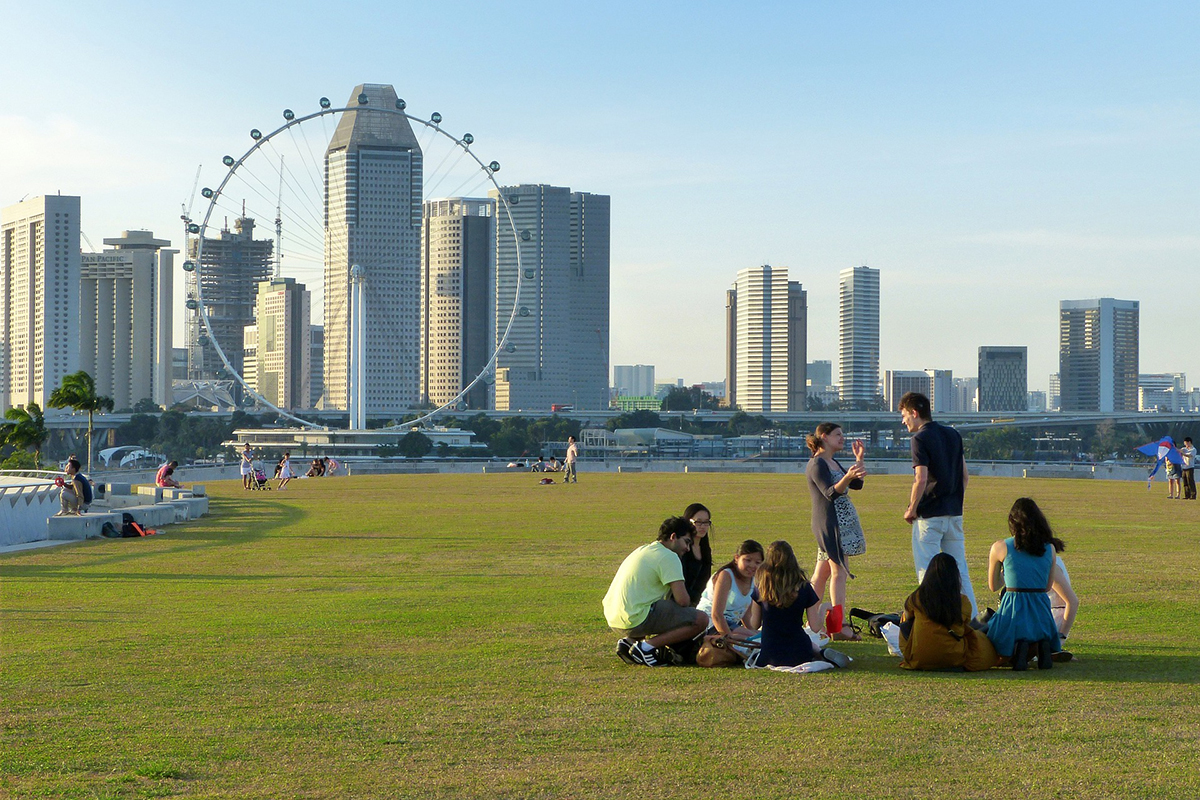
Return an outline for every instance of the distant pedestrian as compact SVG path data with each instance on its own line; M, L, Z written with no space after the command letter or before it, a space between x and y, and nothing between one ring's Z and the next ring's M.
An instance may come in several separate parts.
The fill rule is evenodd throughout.
M1196 449L1193 444L1191 436L1183 438L1184 447L1179 450L1183 458L1182 471L1184 498L1190 500L1196 500L1197 496L1196 484L1194 476L1196 456Z
M577 483L576 468L576 462L578 458L578 448L575 436L568 436L568 446L565 458L565 469L566 473L563 483Z
M961 434L954 429L932 421L929 398L922 394L909 391L900 400L899 406L903 425L912 433L911 448L914 476L909 505L904 514L904 520L912 525L912 548L917 580L922 581L930 561L938 552L944 552L954 557L961 573L963 594L970 599L973 617L977 612L977 606L966 563L963 524L963 502L968 476Z

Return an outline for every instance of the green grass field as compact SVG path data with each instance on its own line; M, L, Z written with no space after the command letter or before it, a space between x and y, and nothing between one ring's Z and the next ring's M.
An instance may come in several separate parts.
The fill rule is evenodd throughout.
M849 670L803 676L757 671L630 667L617 660L599 601L623 556L655 535L659 521L697 500L713 510L715 557L722 560L744 538L793 541L809 570L814 547L803 475L584 475L577 486L537 487L532 475L406 476L295 481L286 493L245 493L234 483L211 485L212 516L149 539L96 541L0 557L0 797L30 797L637 797L858 798L961 797L1200 797L1200 642L1193 613L1200 595L1200 503L1168 502L1161 484L972 479L966 519L969 558L980 602L995 602L983 579L988 546L1004 534L1007 508L1022 493L1036 497L1067 544L1066 560L1083 605L1069 646L1082 660L1046 672L957 674L902 672L879 639L842 647L857 660ZM908 528L901 519L909 481L878 476L855 498L868 536L868 553L855 560L849 603L875 610L896 610L914 586Z

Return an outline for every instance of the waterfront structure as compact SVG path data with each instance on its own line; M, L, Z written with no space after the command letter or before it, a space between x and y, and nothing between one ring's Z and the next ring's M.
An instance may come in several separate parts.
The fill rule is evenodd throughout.
M488 304L495 231L495 202L490 199L456 197L426 201L423 206L421 284L421 337L420 388L421 402L439 407L453 400L483 369L490 358L491 312ZM464 399L466 409L487 409L487 385L481 382Z
M978 349L978 410L982 412L1005 411L1025 411L1027 404L1027 347L1011 347L983 346Z
M1101 298L1060 302L1060 378L1062 411L1135 411L1138 405L1139 325L1140 313L1138 301Z
M733 288L727 291L727 398L730 406L754 413L804 410L806 406L807 330L807 296L800 283L789 280L787 267L763 266L739 270Z
M188 241L188 258L195 261L201 249L199 269L187 273L185 281L187 298L185 331L188 350L188 377L191 381L229 378L209 340L210 332L235 371L244 375L243 339L245 327L254 323L255 305L259 283L272 276L274 245L273 239L255 240L255 219L243 216L235 219L232 232L228 227L222 228L216 237L204 239L203 247L199 249L199 238ZM199 304L201 295L208 318L209 330L205 330ZM236 386L234 394L240 397L240 386Z
M617 396L644 397L653 395L655 383L655 367L651 365L639 365L617 365L613 367L613 386Z
M541 184L526 184L502 187L520 241L515 243L506 225L498 229L495 248L494 311L495 325L492 342L501 341L515 304L518 310L505 344L497 356L491 405L498 410L546 411L555 405L570 405L582 411L608 408L609 286L610 197ZM522 270L520 298L516 297L518 243Z
M350 111L343 113L324 155L325 217L324 314L324 348L325 408L347 409L351 408L351 268L358 266L363 283L363 328L365 359L361 400L362 414L396 415L418 404L420 386L420 287L423 155L407 117L397 114ZM394 109L398 98L392 85L362 84L354 88L346 105L357 108L362 94L370 107Z
M256 391L276 407L288 410L308 408L311 401L311 296L304 285L289 277L277 277L260 283L257 298L255 360Z
M80 197L50 195L26 200L0 210L0 414L13 407L26 407L32 402L47 410L50 393L60 385L63 377L80 369L79 317L81 264L80 247Z
M157 405L166 407L172 404L172 359L173 257L178 251L169 249L170 241L155 238L150 231L124 231L120 237L103 239L103 243L113 247L100 253L81 254L80 311L79 333L80 367L94 378L97 394L112 398L116 409L132 408L139 400L150 399Z
M880 275L879 270L863 266L844 269L839 274L839 386L841 401L850 408L868 407L876 401L879 379L879 331Z

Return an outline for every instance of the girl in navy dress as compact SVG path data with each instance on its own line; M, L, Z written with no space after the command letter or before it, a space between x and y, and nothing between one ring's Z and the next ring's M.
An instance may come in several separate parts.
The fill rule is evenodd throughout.
M748 627L761 627L762 635L758 666L792 667L823 658L842 668L849 662L846 656L830 649L818 652L804 626L804 616L814 633L824 633L824 613L826 609L801 569L791 546L786 541L775 541L767 547L763 563L754 576L753 602L747 616Z

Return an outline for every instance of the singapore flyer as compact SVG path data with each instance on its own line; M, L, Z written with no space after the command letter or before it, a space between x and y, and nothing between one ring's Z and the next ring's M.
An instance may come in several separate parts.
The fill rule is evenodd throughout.
M250 147L240 156L224 154L222 180L200 191L208 207L194 220L184 215L190 242L186 261L189 360L205 364L218 377L236 382L252 402L304 427L324 427L303 414L316 406L304 391L277 385L275 375L256 375L256 361L245 356L257 348L275 348L290 332L276 330L276 317L266 317L250 328L255 303L273 302L253 295L260 283L304 299L289 319L323 321L323 410L349 410L351 429L364 429L367 414L399 416L411 408L423 411L404 426L420 425L445 409L462 410L473 390L493 382L497 354L514 349L508 337L514 321L524 310L519 302L523 279L531 277L521 266L519 241L529 233L516 231L508 199L496 179L501 163L477 155L473 133L452 134L439 111L418 117L389 85L362 84L342 107L321 96L314 111L281 110L282 124L273 130L249 129ZM461 277L422 274L431 253L466 246L458 233L436 233L422 217L447 210L459 216L491 217L489 249L501 238L511 241L515 262L497 284L488 355L457 376L450 393L425 389L420 372L429 356L420 352L425 328L442 324L445 313L433 313L421 302L423 293L448 295L461 287ZM235 261L247 267L232 281L226 265ZM459 314L457 301L440 307Z

